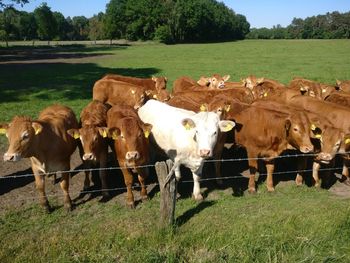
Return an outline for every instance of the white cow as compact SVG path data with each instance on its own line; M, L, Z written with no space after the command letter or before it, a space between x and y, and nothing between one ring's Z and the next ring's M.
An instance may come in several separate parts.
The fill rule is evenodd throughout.
M174 167L176 179L180 180L180 166L181 164L189 168L192 173L194 182L193 193L194 200L203 200L200 190L199 180L201 175L204 162L205 159L212 156L214 147L217 141L218 131L226 132L232 129L236 124L231 121L221 121L218 113L212 112L201 112L197 113L190 111L170 106L164 103L154 100L150 100L140 108L138 112L139 117L144 123L148 123L152 125L152 134L156 143L167 155L174 163Z

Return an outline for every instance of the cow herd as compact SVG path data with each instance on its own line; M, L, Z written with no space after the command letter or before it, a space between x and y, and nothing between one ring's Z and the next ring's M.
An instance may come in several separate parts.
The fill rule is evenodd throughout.
M250 172L248 186L248 192L256 192L255 177L258 167L258 160L262 161L267 172L266 184L268 191L274 191L273 175L275 167L275 160L285 151L290 149L300 156L297 162L298 172L295 180L297 185L302 185L308 163L308 158L312 158L312 176L316 187L320 187L319 170L323 164L334 165L335 155L341 156L343 161L343 178L347 183L349 176L348 166L350 145L350 81L338 81L332 86L296 77L286 86L275 80L250 76L243 79L239 82L229 82L230 75L221 76L216 74L210 77L202 77L197 81L187 77L180 77L174 81L172 92L168 92L166 88L167 81L166 77L138 78L109 74L94 83L92 101L82 110L79 122L69 107L58 105L52 105L43 110L35 120L22 116L15 116L9 124L0 124L0 133L6 134L10 145L4 156L4 161L17 161L23 158L30 158L41 205L48 211L51 210L45 191L45 175L61 172L61 186L64 196L64 205L69 211L73 206L68 190L69 186L70 157L78 146L85 170L84 190L90 187L89 167L98 164L103 197L109 198L106 174L108 152L110 148L119 164L127 188L126 203L130 208L135 206L132 188L134 175L138 177L141 187L141 200L148 199L145 181L149 173L149 164L155 163L161 155L174 161L174 166L169 176L175 175L179 180L181 164L191 170L193 178L193 199L203 200L200 190L200 180L205 160L211 158L220 161L225 144L229 141L246 149ZM215 174L218 184L222 183L220 162L215 162Z

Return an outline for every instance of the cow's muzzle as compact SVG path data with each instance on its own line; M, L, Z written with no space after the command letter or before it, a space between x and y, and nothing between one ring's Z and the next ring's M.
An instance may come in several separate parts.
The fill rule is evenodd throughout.
M140 157L140 155L138 151L130 151L128 152L127 152L125 157L127 161L136 160L138 160Z
M17 153L9 154L11 153L5 153L3 157L4 161L13 162L19 161L21 160L21 156Z
M316 158L318 161L322 163L329 164L330 162L333 158L333 156L331 154L322 152L318 154Z
M313 151L313 146L309 145L311 146L302 146L300 147L300 151L303 153L309 153Z
M200 157L205 158L210 157L211 151L207 149L202 149L199 151Z
M85 153L82 158L84 161L95 161L96 159L97 158L93 155L95 154L89 153Z

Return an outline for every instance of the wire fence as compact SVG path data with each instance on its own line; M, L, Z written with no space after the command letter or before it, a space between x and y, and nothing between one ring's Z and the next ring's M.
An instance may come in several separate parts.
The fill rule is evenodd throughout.
M41 174L42 176L55 174L56 173L73 173L88 172L99 171L103 170L108 171L125 169L126 167L115 166L115 167L98 168L78 169L71 170L46 173ZM88 190L84 190L77 192L70 192L70 194L74 195L78 194L81 195L101 193L106 191L110 192L115 191L126 191L128 187L115 187L117 188L100 189ZM198 181L203 182L219 180L227 180L248 179L248 176L240 175L233 175L235 176L215 177L202 178ZM220 162L237 162L253 160L264 160L264 158L232 158L230 159L207 160L203 161L209 163ZM313 171L313 169L300 169L296 170L278 171L273 173L273 175L286 174L308 173ZM35 175L32 173L29 174L1 176L0 177L0 181L6 179L15 179L28 177L32 177ZM279 156L275 159L287 158L308 157L313 157L317 154L295 154L291 155L285 155ZM334 172L341 171L344 167L329 167L327 168L321 168L317 170L320 172ZM138 166L135 168L153 168L156 166L153 164ZM49 197L54 197L63 196L63 194L57 194L46 195ZM159 186L158 183L146 184L145 187L155 186ZM182 180L181 183L193 183L193 180ZM266 173L259 173L259 177L268 175ZM141 186L133 186L132 189L138 188ZM30 199L37 199L34 196Z

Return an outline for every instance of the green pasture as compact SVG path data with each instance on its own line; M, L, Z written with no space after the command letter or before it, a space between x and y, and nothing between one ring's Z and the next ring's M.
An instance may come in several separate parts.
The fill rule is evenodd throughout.
M204 202L197 203L187 197L177 200L176 223L173 229L159 229L159 195L158 191L147 203L138 204L136 210L131 210L111 200L107 203L87 202L78 206L69 214L64 211L61 198L49 200L58 207L52 214L44 214L37 203L17 209L8 210L0 216L0 262L200 262L350 262L350 210L349 199L339 197L324 189L316 189L306 186L296 187L292 181L277 184L275 193L268 193L264 184L260 185L258 193L254 196L244 192L238 196L232 193L237 180L229 180L225 189L218 189L213 181L203 184L210 189ZM215 73L231 75L231 80L236 81L251 74L276 79L287 84L295 75L334 85L336 79L350 79L350 42L346 40L277 40L265 41L247 40L243 41L213 44L160 45L155 43L122 45L35 47L28 46L0 48L0 123L11 120L15 114L36 116L41 109L53 103L61 103L73 108L77 115L91 98L93 83L108 72L140 77L149 77L153 75L167 76L169 80L169 91L175 78L185 75L195 78ZM0 143L7 144L2 136ZM186 185L180 184L179 189Z

